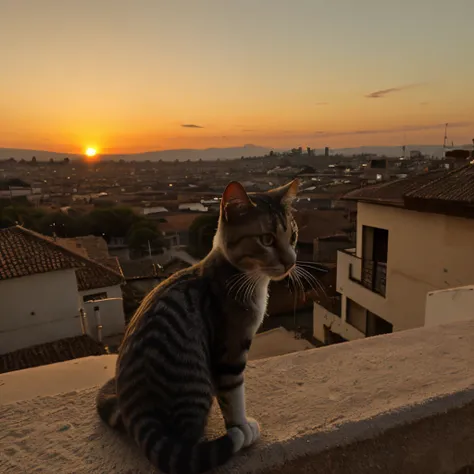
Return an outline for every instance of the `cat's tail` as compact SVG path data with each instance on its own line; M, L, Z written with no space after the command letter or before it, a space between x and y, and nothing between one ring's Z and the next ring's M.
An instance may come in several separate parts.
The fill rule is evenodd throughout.
M138 420L134 420L134 425L139 429L133 429L134 438L152 464L156 466L163 474L202 474L227 462L232 456L243 448L253 444L258 438L260 433L258 423L250 419L248 424L229 428L226 434L216 439L207 441L201 441L197 443L188 443L164 435L161 423L153 417L139 416ZM101 419L113 429L125 431L125 426L119 410L115 377L101 387L96 398L96 408Z
M135 438L149 460L162 474L201 474L206 473L228 462L233 455L244 447L249 435L245 433L245 428L235 427L229 429L226 434L216 439L203 441L196 443L188 443L171 437L163 436L160 423L155 420L149 420L148 424L144 423Z
M117 393L116 390L116 381L114 377L108 381L100 388L96 398L96 408L101 419L112 428L121 431L125 431L125 427L119 410Z

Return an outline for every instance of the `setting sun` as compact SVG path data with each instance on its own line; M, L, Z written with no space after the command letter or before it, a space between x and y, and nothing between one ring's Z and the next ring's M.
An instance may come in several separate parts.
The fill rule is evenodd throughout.
M92 148L87 148L85 154L87 154L85 155L89 157L93 157L95 156L97 152L96 149Z

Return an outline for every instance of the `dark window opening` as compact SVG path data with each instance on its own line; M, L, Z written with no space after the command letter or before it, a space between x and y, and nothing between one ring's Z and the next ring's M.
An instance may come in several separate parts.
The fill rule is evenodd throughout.
M365 334L367 326L367 310L363 307L351 299L347 298L346 301L346 321L361 332Z
M386 289L386 278L388 255L388 230L374 227L363 226L362 271L362 284L369 289L385 297Z
M324 329L324 344L328 345L340 343L347 342L347 340L338 334L332 331L325 324Z
M367 323L366 336L374 336L391 333L393 332L393 325L387 321L380 317L375 314L368 311L367 314Z

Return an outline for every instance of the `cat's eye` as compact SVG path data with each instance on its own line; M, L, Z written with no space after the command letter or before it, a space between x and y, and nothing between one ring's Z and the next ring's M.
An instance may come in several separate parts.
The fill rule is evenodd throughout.
M290 244L294 246L296 244L297 238L297 233L295 232L293 232L290 238Z
M261 244L268 247L273 245L275 243L275 239L273 235L271 234L264 234L259 237L259 239Z

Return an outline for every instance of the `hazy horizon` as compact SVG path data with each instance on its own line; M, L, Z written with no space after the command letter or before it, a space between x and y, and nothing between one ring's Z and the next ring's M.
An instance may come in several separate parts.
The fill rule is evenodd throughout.
M101 154L133 154L147 151L241 147L244 142L277 149L299 146L342 148L365 146L399 146L403 144L443 144L444 123L449 122L448 143L469 144L474 136L474 91L471 85L474 63L468 60L472 48L471 21L474 15L474 1L403 0L383 3L377 0L275 0L207 1L103 0L25 2L0 0L0 41L9 46L0 50L0 66L7 74L0 75L0 147L80 154L88 147L96 147Z

